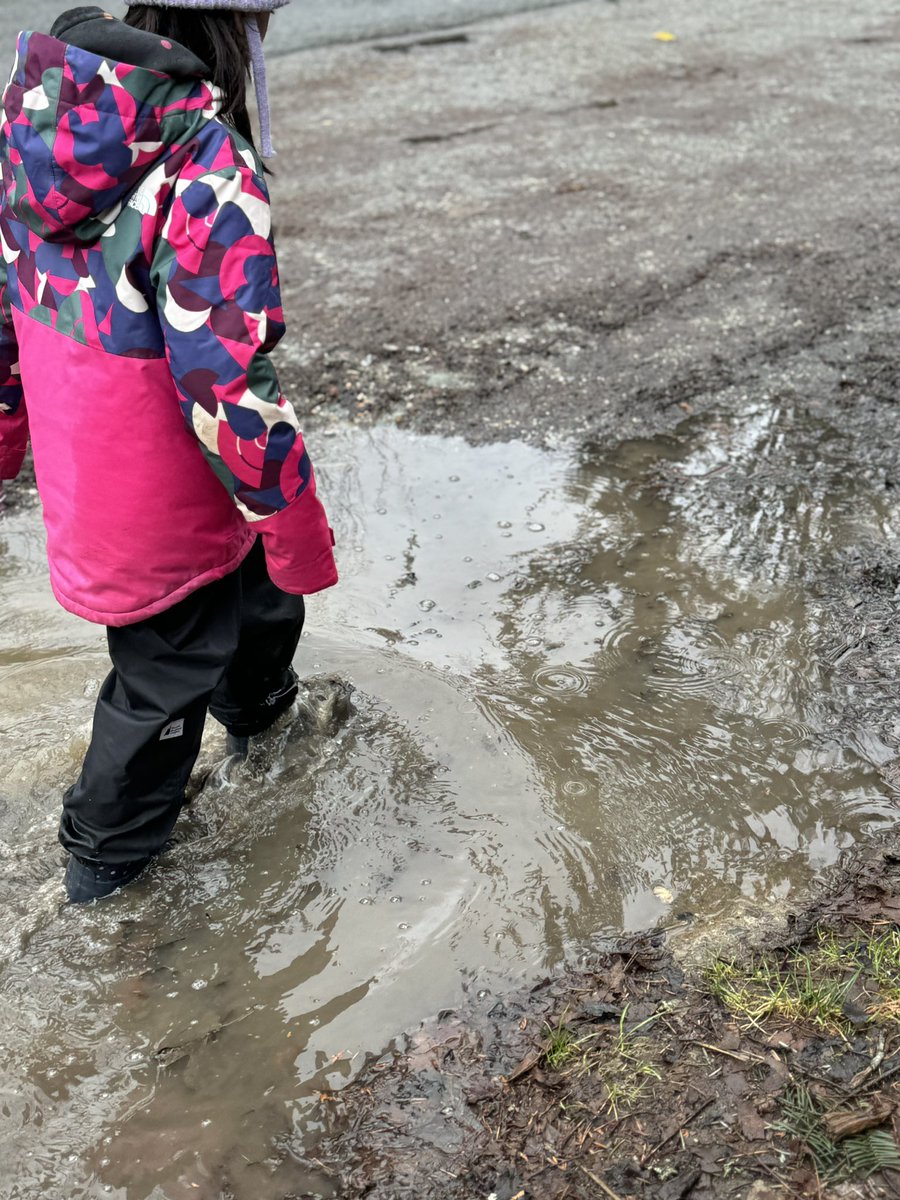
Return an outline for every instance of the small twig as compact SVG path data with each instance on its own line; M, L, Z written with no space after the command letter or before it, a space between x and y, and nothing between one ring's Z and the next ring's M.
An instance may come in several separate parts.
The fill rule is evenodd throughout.
M731 1058L741 1062L766 1062L765 1058L761 1056L742 1052L736 1052L701 1041L694 1040L693 1044L705 1049Z
M621 1200L621 1198L600 1178L587 1168L580 1164L580 1170L600 1188L610 1200Z
M891 1078L900 1072L900 1062L897 1062L887 1070L869 1080L851 1091L849 1095L853 1096L857 1094L869 1091L871 1088L880 1086L883 1082Z
M861 1086L882 1064L886 1055L886 1048L884 1031L879 1034L878 1048L870 1064L851 1080L851 1088L855 1089Z

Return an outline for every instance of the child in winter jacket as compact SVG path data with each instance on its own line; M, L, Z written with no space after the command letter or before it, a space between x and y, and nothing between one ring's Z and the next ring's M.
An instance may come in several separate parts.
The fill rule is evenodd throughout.
M227 727L230 749L239 753L291 705L298 689L291 663L305 618L303 596L336 583L331 534L293 410L282 395L268 355L284 333L265 172L251 140L244 90L253 63L266 151L271 149L261 43L269 13L289 0L156 0L132 6L124 23L91 6L62 15L49 34L22 33L0 125L0 481L16 477L30 439L46 527L52 588L66 610L106 626L113 667L97 699L91 743L79 779L65 797L60 839L70 854L65 878L69 899L78 902L106 895L134 879L164 847L181 808L208 710Z

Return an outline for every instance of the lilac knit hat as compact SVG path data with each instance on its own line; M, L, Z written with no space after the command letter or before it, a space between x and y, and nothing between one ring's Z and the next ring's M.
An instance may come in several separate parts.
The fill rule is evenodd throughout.
M185 9L228 10L245 13L248 17L246 24L253 76L260 122L262 156L267 158L275 155L271 137L271 123L265 61L261 34L254 14L271 12L287 5L291 0L123 0L126 5L142 3L155 7L165 7Z

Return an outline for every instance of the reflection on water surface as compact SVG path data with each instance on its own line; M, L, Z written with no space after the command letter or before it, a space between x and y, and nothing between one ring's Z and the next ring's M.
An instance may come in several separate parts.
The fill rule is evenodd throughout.
M596 934L641 927L685 910L708 919L776 900L894 812L872 772L833 737L833 685L817 659L818 607L803 585L803 558L886 526L892 515L850 479L838 440L791 410L773 408L728 420L687 423L676 438L571 456L517 445L476 447L387 430L323 433L312 439L337 527L344 585L314 600L298 666L313 681L295 725L264 768L214 774L182 820L179 845L144 885L91 910L61 910L60 863L53 845L56 799L82 754L97 682L105 669L102 632L61 613L48 595L38 513L19 507L0 522L0 780L0 888L2 1160L8 1196L271 1199L321 1184L301 1159L317 1093L339 1084L404 1028L469 994L494 993L557 962ZM787 444L808 467L802 488L786 489L769 465ZM203 755L208 768L222 757L222 735L211 727ZM352 713L346 714L334 676L354 684ZM674 894L670 910L653 888Z

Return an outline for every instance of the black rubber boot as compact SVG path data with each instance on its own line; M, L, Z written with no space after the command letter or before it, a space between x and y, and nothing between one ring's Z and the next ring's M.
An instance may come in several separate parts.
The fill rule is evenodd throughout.
M239 736L228 733L226 739L226 754L230 757L236 757L242 761L248 757L250 740L249 736Z
M151 862L151 857L132 862L106 866L84 862L70 854L65 873L65 885L69 903L77 904L88 903L94 900L104 898L137 879Z

